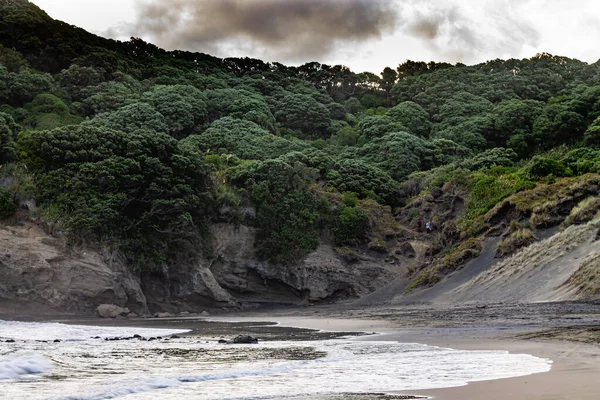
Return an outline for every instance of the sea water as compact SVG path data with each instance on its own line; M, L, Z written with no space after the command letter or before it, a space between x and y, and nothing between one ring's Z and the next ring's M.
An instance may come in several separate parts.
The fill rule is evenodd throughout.
M510 354L504 351L464 351L405 343L343 339L321 341L291 342L278 341L249 345L220 344L214 339L191 336L166 340L144 340L110 341L105 338L139 335L145 338L181 334L186 331L139 328L76 326L53 323L0 322L0 399L94 400L115 399L140 400L156 399L177 400L192 399L213 400L320 398L348 393L383 393L458 386L477 381L514 377L550 371L551 361L523 354Z

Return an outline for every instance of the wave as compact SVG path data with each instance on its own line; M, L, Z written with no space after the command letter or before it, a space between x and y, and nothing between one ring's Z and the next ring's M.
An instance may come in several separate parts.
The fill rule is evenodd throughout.
M25 353L23 354L19 354L9 357L0 358L0 380L13 379L28 375L36 375L44 373L50 370L53 366L49 360L37 353Z
M76 395L57 398L52 400L108 400L131 394L141 393L178 386L184 383L195 383L213 381L230 380L253 377L265 376L288 373L306 366L312 362L306 361L291 363L282 363L271 367L253 371L235 371L217 374L210 374L195 376L169 378L165 377L156 377L151 379L129 382L122 382L102 392L89 395ZM313 364L320 361L312 361Z
M28 322L6 321L0 320L0 338L19 340L53 340L58 339L64 341L84 341L96 336L102 338L131 336L138 334L145 337L158 336L165 336L189 332L189 330L179 329L158 329L127 327L108 327L77 325L70 325L58 323L48 323Z

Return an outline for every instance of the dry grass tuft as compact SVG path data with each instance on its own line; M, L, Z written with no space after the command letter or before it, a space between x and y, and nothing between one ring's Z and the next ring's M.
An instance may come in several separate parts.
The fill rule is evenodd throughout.
M495 257L503 257L515 253L517 250L530 245L538 240L531 230L527 229L517 229L505 238L499 242L496 250Z
M600 197L592 196L580 202L577 206L573 208L569 216L565 220L562 227L567 227L573 225L579 225L591 221L594 217L600 208Z

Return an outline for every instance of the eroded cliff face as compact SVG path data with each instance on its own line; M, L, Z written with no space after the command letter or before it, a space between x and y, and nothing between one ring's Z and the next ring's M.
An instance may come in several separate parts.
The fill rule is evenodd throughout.
M19 226L0 226L0 298L6 310L15 309L30 306L32 313L36 312L35 305L39 305L41 311L46 308L66 313L91 313L99 304L108 303L126 307L138 314L147 314L146 299L141 289L139 279L131 273L117 255L108 253L104 254L91 251L66 250L64 240L47 235L44 231L34 224L23 224Z
M239 303L267 302L299 304L338 300L359 297L381 287L399 274L406 273L406 268L398 264L390 264L365 255L355 262L350 264L344 261L331 246L323 244L306 258L290 265L278 265L257 261L253 255L254 238L256 233L253 228L242 226L236 229L231 225L222 224L213 226L213 232L217 257L209 268L221 287L227 290Z
M50 236L35 224L26 223L19 226L0 226L0 302L4 310L26 305L42 307L59 312L92 314L100 304L112 304L128 308L137 315L146 315L161 311L174 312L186 311L199 312L208 308L228 308L267 303L280 304L304 304L333 301L359 297L381 287L400 274L406 274L406 268L397 263L393 264L365 255L350 263L343 260L330 245L322 245L305 259L289 265L274 265L256 260L254 253L255 230L250 227L221 224L212 227L215 256L211 261L193 254L173 260L165 270L139 276L131 271L117 253L67 249L64 240Z

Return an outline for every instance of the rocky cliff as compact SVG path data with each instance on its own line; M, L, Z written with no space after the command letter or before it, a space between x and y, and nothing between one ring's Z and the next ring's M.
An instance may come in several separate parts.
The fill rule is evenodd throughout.
M282 304L307 304L359 297L375 290L406 271L402 265L384 262L365 254L351 263L344 261L331 246L322 245L305 259L289 265L274 265L256 260L253 254L255 229L243 226L236 228L228 223L213 226L214 259L209 261L203 258L172 260L170 266L164 270L141 276L131 271L117 253L87 249L67 249L64 239L54 237L44 232L37 224L21 223L14 226L0 226L0 304L5 311L26 307L69 313L93 313L99 304L113 304L124 307L141 316L161 311L200 311L206 308L223 307L242 307L248 305L269 303Z

